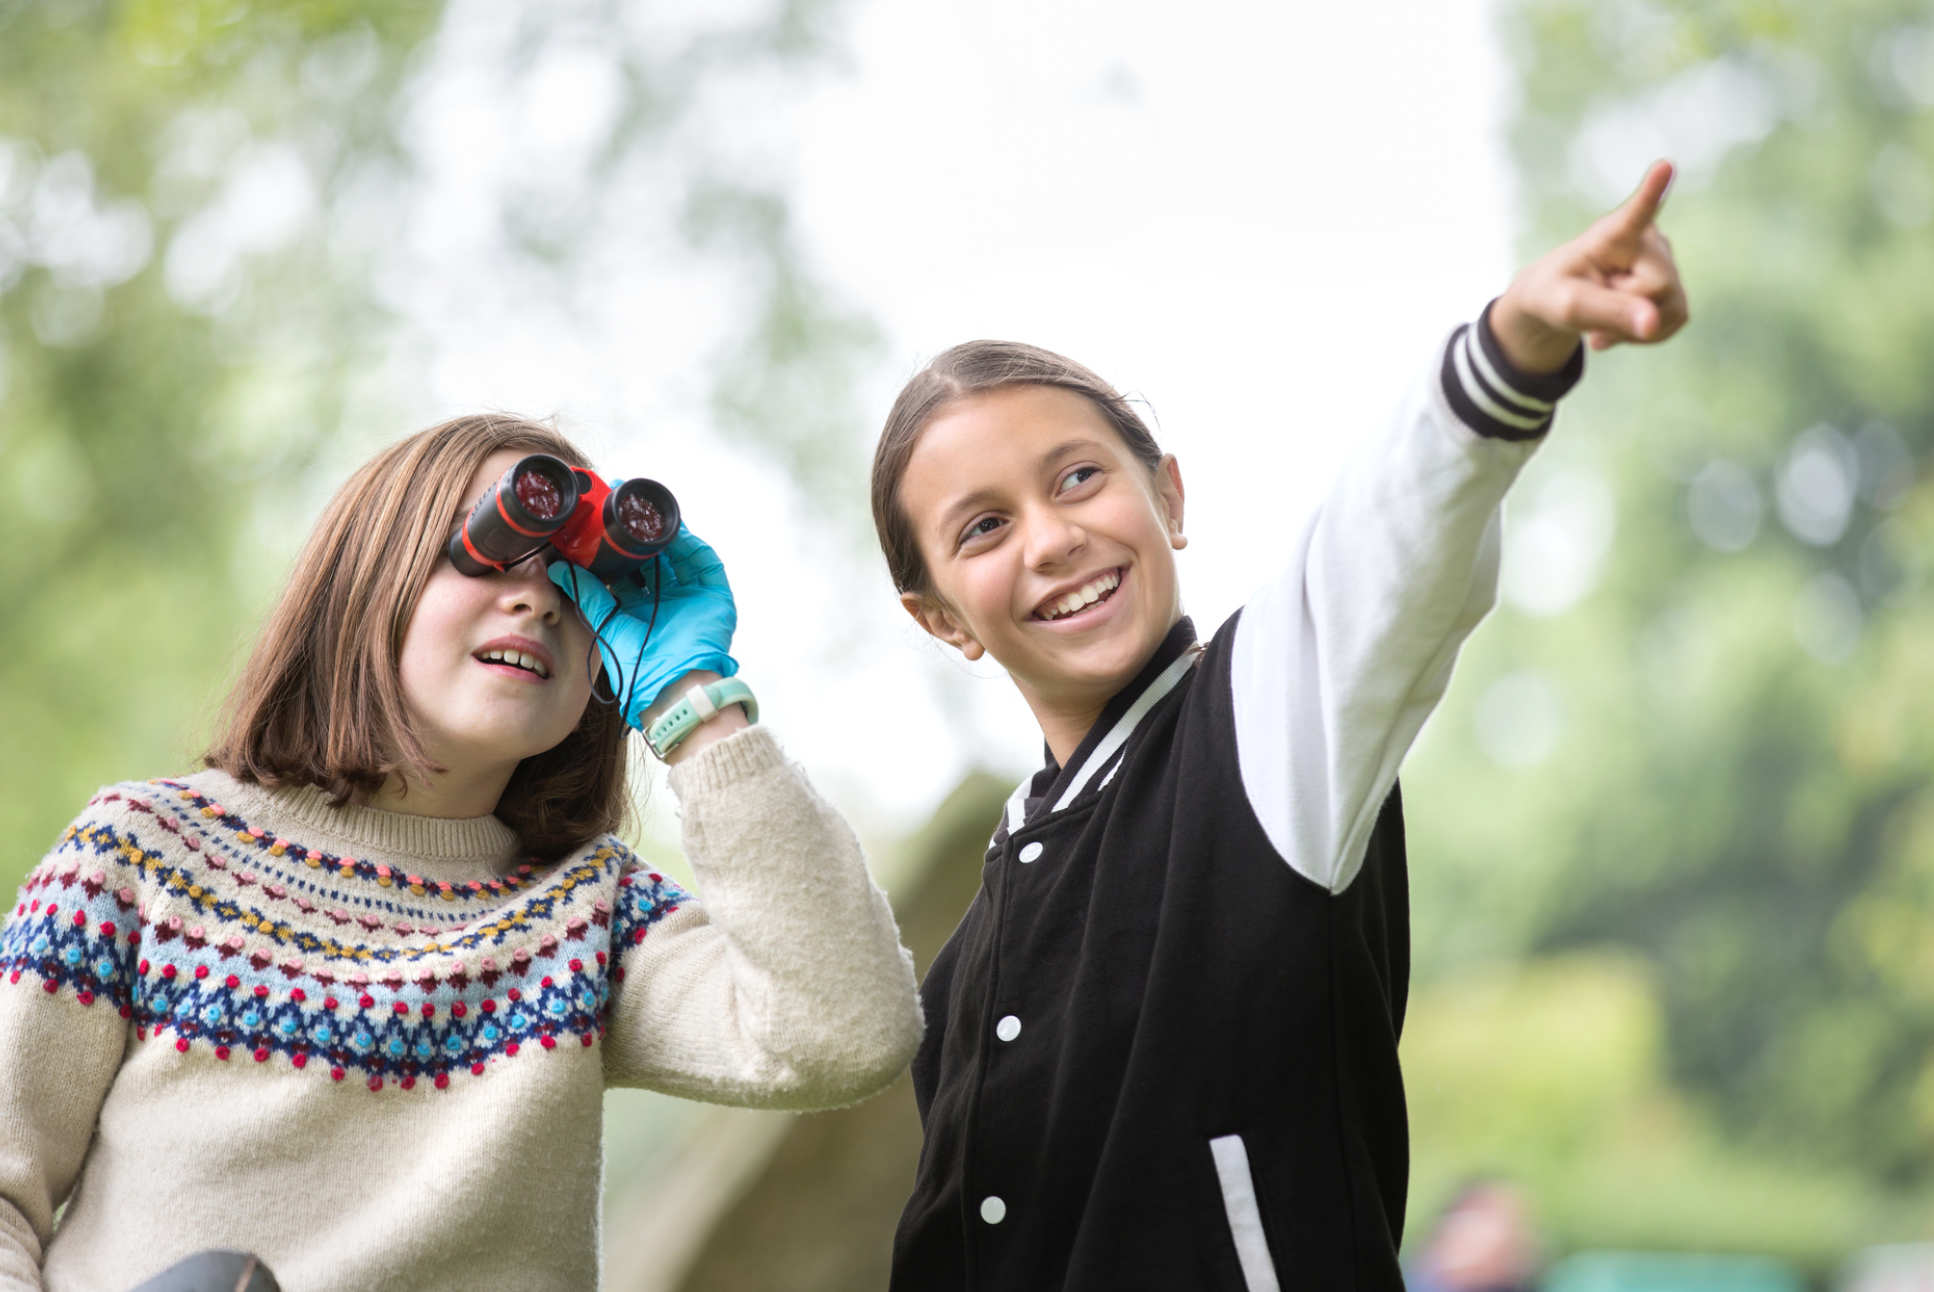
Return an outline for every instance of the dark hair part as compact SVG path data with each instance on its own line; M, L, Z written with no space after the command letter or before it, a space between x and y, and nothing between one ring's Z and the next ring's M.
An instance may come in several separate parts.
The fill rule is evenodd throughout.
M925 592L928 574L920 554L916 532L899 499L900 485L922 431L950 402L1017 384L1056 387L1081 395L1096 406L1134 456L1153 472L1164 455L1141 417L1121 394L1087 367L1046 349L1018 342L979 340L958 344L939 355L905 384L892 406L876 448L871 477L871 500L877 534L897 592Z
M486 459L503 449L549 453L577 466L590 465L582 453L550 426L504 415L474 415L429 428L390 446L355 472L331 500L318 521L225 704L221 727L203 762L242 779L271 787L315 785L328 792L337 806L378 789L393 775L422 778L442 770L428 756L408 711L398 669L402 644L422 590L439 561L474 476ZM531 854L550 860L620 825L627 810L625 724L617 706L591 702L570 735L555 747L519 762L495 810Z

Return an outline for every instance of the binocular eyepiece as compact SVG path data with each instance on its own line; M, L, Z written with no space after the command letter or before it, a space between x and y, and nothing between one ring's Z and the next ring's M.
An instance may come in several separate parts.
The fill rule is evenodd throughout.
M535 554L548 545L572 563L609 582L638 568L674 539L679 526L679 506L670 491L653 480L631 478L613 488L593 473L546 454L531 454L514 463L480 499L448 543L447 552L458 572L477 577L504 569Z

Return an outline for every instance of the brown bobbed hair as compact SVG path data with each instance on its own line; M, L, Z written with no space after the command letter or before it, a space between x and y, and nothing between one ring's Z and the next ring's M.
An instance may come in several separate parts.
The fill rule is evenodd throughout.
M590 466L584 455L552 427L506 415L472 415L423 430L387 448L354 473L325 507L228 698L218 735L203 761L243 780L273 787L314 785L329 793L337 806L375 791L393 776L420 779L442 770L428 757L406 706L398 668L404 637L425 583L439 561L475 474L486 459L503 450L550 454L576 466ZM548 861L620 825L627 809L625 723L617 706L593 701L563 742L518 764L495 810L530 854Z
M1135 458L1152 472L1158 469L1164 454L1141 417L1122 395L1087 367L1047 349L1019 342L979 340L959 344L938 355L905 384L891 408L876 448L871 477L871 501L876 530L896 592L930 592L915 530L899 498L900 485L922 432L948 404L964 398L1010 386L1029 385L1056 387L1081 395L1095 405Z

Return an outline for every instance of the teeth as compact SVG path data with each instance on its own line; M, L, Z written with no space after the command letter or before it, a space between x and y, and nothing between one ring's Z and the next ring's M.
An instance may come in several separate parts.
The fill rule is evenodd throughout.
M548 672L537 658L514 650L491 649L479 653L478 658L487 662L502 662L534 673L546 679L550 676Z
M1105 596L1119 586L1119 572L1111 571L1045 606L1038 612L1043 619L1053 620L1075 613Z

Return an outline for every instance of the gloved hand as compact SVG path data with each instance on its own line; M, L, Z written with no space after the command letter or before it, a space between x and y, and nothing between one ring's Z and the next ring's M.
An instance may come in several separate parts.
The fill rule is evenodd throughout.
M666 687L688 672L700 669L731 677L739 667L728 651L736 625L736 608L723 565L713 550L682 523L672 542L644 568L645 586L623 579L614 590L582 568L558 559L549 566L548 576L578 608L597 636L608 682L632 728L643 730L642 716ZM654 625L652 588L662 576Z

